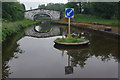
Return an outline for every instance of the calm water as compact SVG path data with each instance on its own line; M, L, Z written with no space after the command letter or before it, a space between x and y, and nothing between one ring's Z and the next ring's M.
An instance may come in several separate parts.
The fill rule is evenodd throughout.
M43 38L39 38L27 36L24 35L24 32L20 33L21 34L16 35L8 41L3 45L3 77L5 78L9 77L10 78L117 78L118 76L118 54L117 39L113 39L111 38L98 33L90 32L82 30L79 30L72 27L71 32L87 32L87 35L85 35L86 38L90 40L90 44L88 46L74 47L67 47L55 45L53 41L57 38L59 37L63 37L61 35ZM63 34L67 32L67 26L53 25L50 26L56 27L60 27L62 30L62 32ZM70 68L68 71L68 66L70 66Z

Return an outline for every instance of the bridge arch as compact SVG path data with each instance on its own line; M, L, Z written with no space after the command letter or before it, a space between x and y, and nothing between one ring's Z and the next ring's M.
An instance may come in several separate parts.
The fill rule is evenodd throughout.
M33 15L34 17L33 16L34 20L36 20L42 17L50 17L52 20L53 16L52 15L43 13L38 13Z
M52 20L59 20L61 17L61 12L59 11L54 10L44 9L36 8L38 9L35 9L24 11L24 14L25 18L29 19L34 20L35 15L40 14L45 14L50 16Z

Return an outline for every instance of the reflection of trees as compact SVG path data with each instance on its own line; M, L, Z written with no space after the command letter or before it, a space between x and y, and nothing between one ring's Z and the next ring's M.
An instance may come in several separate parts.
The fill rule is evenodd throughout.
M80 47L76 46L73 47L69 46L65 47L67 46L56 45L55 43L54 47L62 51L62 56L63 54L63 53L66 49L68 55L72 56L71 57L71 66L77 66L78 63L82 69L86 64L87 63L85 63L90 56L90 54L88 50L88 46L78 46Z
M4 63L2 67L2 77L3 79L8 78L9 74L11 74L10 71L10 66L7 66L7 63Z
M101 34L100 32L94 31L96 32L91 31L88 35L84 36L89 40L90 40L89 51L91 56L99 57L100 56L102 61L107 61L112 59L112 58L116 60L117 62L119 57L118 56L119 53L118 52L119 48L118 50L118 43L119 45L118 41L119 42L118 38L116 38L107 34ZM83 32L83 31L86 32L83 30L81 31L81 29L78 31L77 32ZM77 29L72 29L75 30Z
M118 61L118 40L107 38L105 38L105 36L96 35L94 34L95 35L91 34L93 35L90 37L90 44L89 49L91 56L97 56L95 57L101 56L101 60L103 61L107 61L113 58L117 61Z
M82 50L73 50L75 51L71 50L73 51L67 51L69 52L71 57L72 57L71 60L72 66L77 66L78 63L82 69L86 64L87 63L85 63L90 56L88 50L89 49L84 49Z
M2 61L3 59L2 64L2 75L3 79L10 77L9 76L9 74L11 74L10 70L10 66L7 65L9 61L10 60L14 58L17 59L19 57L16 55L24 53L23 52L19 47L19 46L20 45L16 44L15 45L7 50L3 50L3 54Z
M10 60L14 58L18 58L17 54L22 53L24 52L20 49L18 43L17 45L17 41L24 35L22 33L21 35L17 35L13 37L15 38L10 37L12 38L7 40L9 41L5 41L2 46L2 78L5 79L3 78L8 78L9 76L9 74L11 74L10 70L10 66L7 65ZM16 53L16 54L15 55L15 53Z
M41 24L40 23L41 30L38 32L43 33L49 32L52 27L50 24L50 22L45 23Z

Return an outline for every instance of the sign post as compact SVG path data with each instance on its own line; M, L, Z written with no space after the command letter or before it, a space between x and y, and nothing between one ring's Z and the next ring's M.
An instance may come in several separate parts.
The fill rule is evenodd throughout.
M67 37L71 37L70 32L70 16L68 19L68 33Z
M74 16L74 8L65 8L65 17L69 18L68 19L68 33L67 37L70 38L71 37L70 32L70 18L73 18Z

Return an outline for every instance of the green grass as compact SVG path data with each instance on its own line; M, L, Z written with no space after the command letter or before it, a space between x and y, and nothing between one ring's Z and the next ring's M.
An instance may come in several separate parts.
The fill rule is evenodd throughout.
M23 29L30 26L35 24L39 22L40 22L40 20L34 21L26 19L24 19L24 20L12 22L3 22L2 24L2 28L0 28L0 33L2 33L2 38L0 38L0 42L2 42L6 40L8 36L9 37L12 36L12 35L17 33L21 31ZM2 30L2 31L1 32L1 30ZM1 41L1 39L2 39L2 40Z
M82 22L91 23L96 22L100 24L107 24L114 25L118 25L118 20L116 19L104 19L94 16L82 14L75 14L75 21L78 22Z
M56 42L60 42L73 43L78 43L86 41L84 39L74 38L58 38L54 41Z

